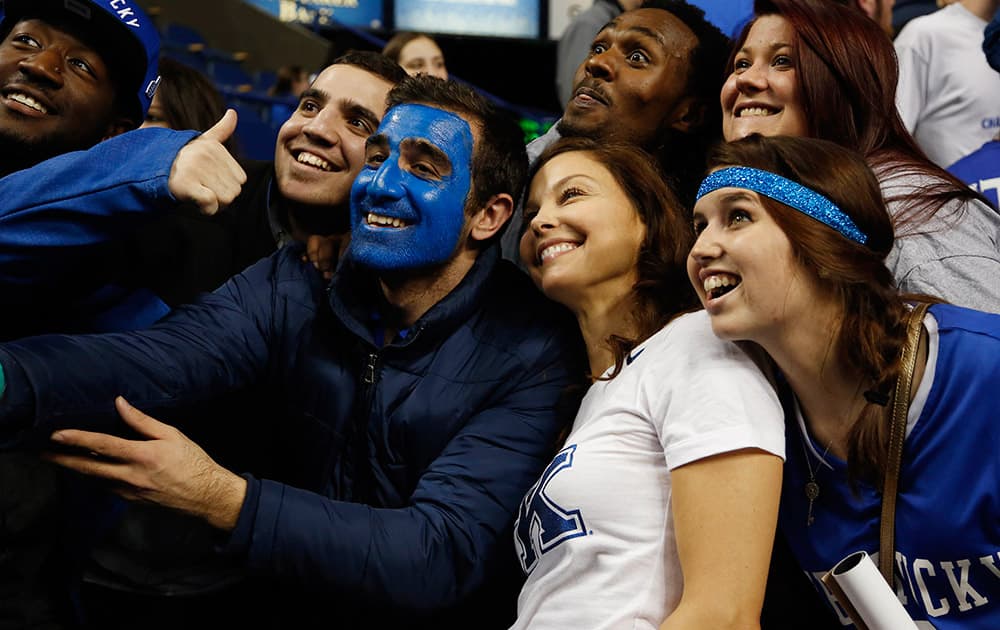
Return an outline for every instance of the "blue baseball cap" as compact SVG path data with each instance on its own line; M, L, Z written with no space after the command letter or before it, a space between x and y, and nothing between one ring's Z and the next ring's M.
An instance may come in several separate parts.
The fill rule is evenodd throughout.
M77 35L85 35L88 42L93 44L118 81L118 87L138 96L128 114L137 126L143 121L159 82L158 63L160 40L158 31L151 19L138 5L136 0L0 0L0 33L5 33L18 21L25 18L54 19Z

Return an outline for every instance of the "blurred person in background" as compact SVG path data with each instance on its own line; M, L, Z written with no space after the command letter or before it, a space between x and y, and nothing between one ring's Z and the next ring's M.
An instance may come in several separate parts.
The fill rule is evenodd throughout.
M271 107L271 122L275 125L283 123L294 113L295 107L300 96L310 86L310 75L299 65L288 65L278 69L275 84L268 89L267 94L277 101Z
M179 130L207 131L221 119L226 110L225 100L215 86L204 74L189 66L173 59L165 57L159 60L160 83L140 128L158 127ZM225 144L231 153L235 153L235 137L231 137Z
M899 74L896 102L902 120L916 142L932 161L944 168L978 148L994 136L1000 123L1000 76L987 65L981 46L986 26L1000 7L1000 0L960 0L933 13L911 20L895 39L895 50L898 58Z
M449 77L443 53L437 43L430 37L424 34L408 32L399 32L388 41L383 49L382 53L400 65L411 76L419 74L425 74L447 80Z

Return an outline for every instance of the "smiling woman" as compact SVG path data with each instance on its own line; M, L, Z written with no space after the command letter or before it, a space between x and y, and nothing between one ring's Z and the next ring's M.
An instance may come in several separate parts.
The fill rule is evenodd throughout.
M853 551L878 551L882 484L887 468L891 398L901 367L911 300L934 302L932 297L899 294L884 260L893 247L893 229L876 178L860 156L833 143L815 139L754 136L722 147L712 162L715 171L704 181L694 212L697 239L689 261L690 278L710 314L712 328L722 339L753 342L765 350L781 373L788 395L787 460L782 487L780 527L806 576L820 576ZM996 487L1000 466L995 447L1000 436L995 410L995 388L1000 379L1000 316L934 303L922 319L922 335L911 389L898 395L908 411L895 513L896 592L913 620L924 620L940 630L1000 626L1000 590L994 560L1000 549ZM725 292L709 280L726 277L733 288ZM951 571L961 566L960 581ZM842 625L850 622L838 609Z
M996 245L1000 238L1000 217L980 195L926 158L907 131L896 107L897 64L892 42L876 23L859 11L828 0L756 0L756 18L737 39L729 67L731 72L721 91L724 138L730 142L753 134L802 136L826 139L863 154L878 178L898 237L886 262L902 290L934 294L964 306L1000 313L1000 259Z
M637 149L578 138L561 140L542 154L530 185L524 220L529 225L521 241L521 257L536 285L575 314L587 349L593 381L561 451L524 499L517 517L515 543L527 580L519 598L516 628L559 629L574 627L748 627L758 622L775 523L783 440L782 413L771 384L739 347L714 338L705 312L690 313L693 298L684 267L692 235L684 210L648 156Z

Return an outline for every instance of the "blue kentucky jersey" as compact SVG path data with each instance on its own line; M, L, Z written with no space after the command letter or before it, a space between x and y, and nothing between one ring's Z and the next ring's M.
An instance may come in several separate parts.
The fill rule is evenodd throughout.
M932 382L924 407L906 440L896 510L895 589L910 616L937 629L1000 628L1000 412L997 405L1000 388L1000 316L938 304L930 309L938 325L938 347ZM820 590L819 577L850 553L861 550L874 554L879 548L880 491L860 480L852 490L844 462L827 455L828 466L819 463L815 454L824 450L813 442L808 456L798 423L790 417L787 430L787 460L782 494L780 524L799 563ZM807 525L808 502L804 490L811 466L821 491L813 508L814 524ZM851 625L848 617L826 594L844 625Z

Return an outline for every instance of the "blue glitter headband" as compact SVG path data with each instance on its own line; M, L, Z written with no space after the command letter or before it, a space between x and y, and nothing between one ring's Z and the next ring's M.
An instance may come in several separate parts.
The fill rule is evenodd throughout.
M756 192L795 209L819 221L836 230L844 236L863 245L867 242L868 238L840 208L826 197L793 181L767 171L746 167L730 167L710 173L702 182L697 195L698 199L709 193L724 187L742 188Z

